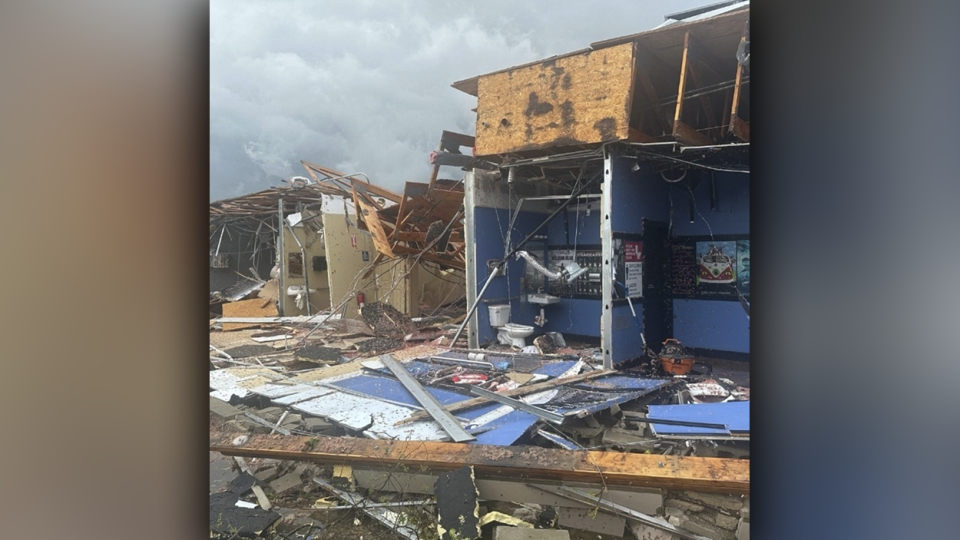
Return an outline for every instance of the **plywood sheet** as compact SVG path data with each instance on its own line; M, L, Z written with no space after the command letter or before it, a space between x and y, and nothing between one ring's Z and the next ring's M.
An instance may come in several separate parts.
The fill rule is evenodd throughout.
M227 303L222 305L222 311L223 317L275 317L279 315L277 308L274 302L268 299L262 298L256 298L252 299ZM223 323L223 330L226 331L257 327L259 324L237 323Z
M628 43L622 45L549 60L537 64L479 77L478 88L476 155L483 156L627 139L629 135L629 120L634 81L634 44Z

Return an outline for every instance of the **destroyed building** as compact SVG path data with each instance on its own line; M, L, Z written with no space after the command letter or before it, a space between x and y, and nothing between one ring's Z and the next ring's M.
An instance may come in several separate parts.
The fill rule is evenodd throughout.
M345 318L357 318L360 299L366 302L385 301L412 316L418 316L422 308L431 311L464 299L463 270L452 271L434 261L392 257L386 262L377 250L376 241L366 225L373 220L358 219L352 192L332 183L311 183L305 178L294 178L289 185L212 203L210 232L211 304L219 307L225 301L234 303L258 291L257 297L266 300L256 305L264 315L307 316L332 309ZM352 177L353 189L374 189L381 194L370 203L387 209L397 206L401 196ZM314 175L320 166L305 162L306 170ZM347 177L324 168L333 177ZM228 305L223 307L229 312L238 306Z
M592 44L586 49L455 82L454 87L477 98L476 136L443 131L428 182L407 182L401 195L384 189L360 174L347 175L304 161L309 178L276 192L272 208L277 235L278 291L302 285L316 311L294 311L286 298L279 317L214 318L212 329L246 323L256 329L210 333L211 451L236 459L232 480L211 493L211 534L352 537L335 511L355 511L354 526L384 538L577 538L748 539L750 519L749 378L742 369L724 369L722 359L749 360L749 3L728 2L672 16L657 29ZM417 313L413 294L424 294L412 270L427 262L438 272L462 272L465 301L450 313ZM367 295L357 314L346 310L362 281L390 262L399 270L387 279L404 293ZM314 197L284 213L278 196L294 189ZM290 529L281 533L273 506L287 507ZM437 174L444 164L462 168L462 179L443 179ZM368 252L365 266L349 266L356 250ZM322 245L326 266L313 266L314 249Z

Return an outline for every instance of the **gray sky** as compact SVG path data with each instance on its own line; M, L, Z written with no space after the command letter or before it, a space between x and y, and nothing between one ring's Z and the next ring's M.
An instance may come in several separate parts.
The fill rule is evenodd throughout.
M663 23L665 14L717 2L713 0L580 0L529 1L359 0L211 0L210 35L210 199L217 200L265 189L295 175L307 176L298 160L305 159L349 174L363 172L376 184L400 192L405 181L428 181L431 169L427 159L444 129L473 135L476 99L449 86L455 81L587 47L591 42L643 31Z

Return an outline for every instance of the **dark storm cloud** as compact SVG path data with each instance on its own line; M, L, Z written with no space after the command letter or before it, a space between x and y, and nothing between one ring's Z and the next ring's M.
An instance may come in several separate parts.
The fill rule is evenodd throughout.
M511 2L499 0L480 3L432 1L365 2L361 1L211 1L210 118L210 200L236 196L278 184L281 179L306 174L299 162L302 158L348 173L365 172L373 182L398 191L406 180L425 181L429 175L428 156L443 129L473 134L476 99L449 87L454 81L586 47L590 42L645 30L662 23L664 14L704 4L702 0L689 1Z

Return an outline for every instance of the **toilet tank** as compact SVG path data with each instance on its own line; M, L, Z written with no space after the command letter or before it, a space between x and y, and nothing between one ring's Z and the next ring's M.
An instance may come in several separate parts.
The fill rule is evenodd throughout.
M494 327L501 327L508 323L510 318L510 305L506 304L500 304L496 305L488 305L490 325Z

